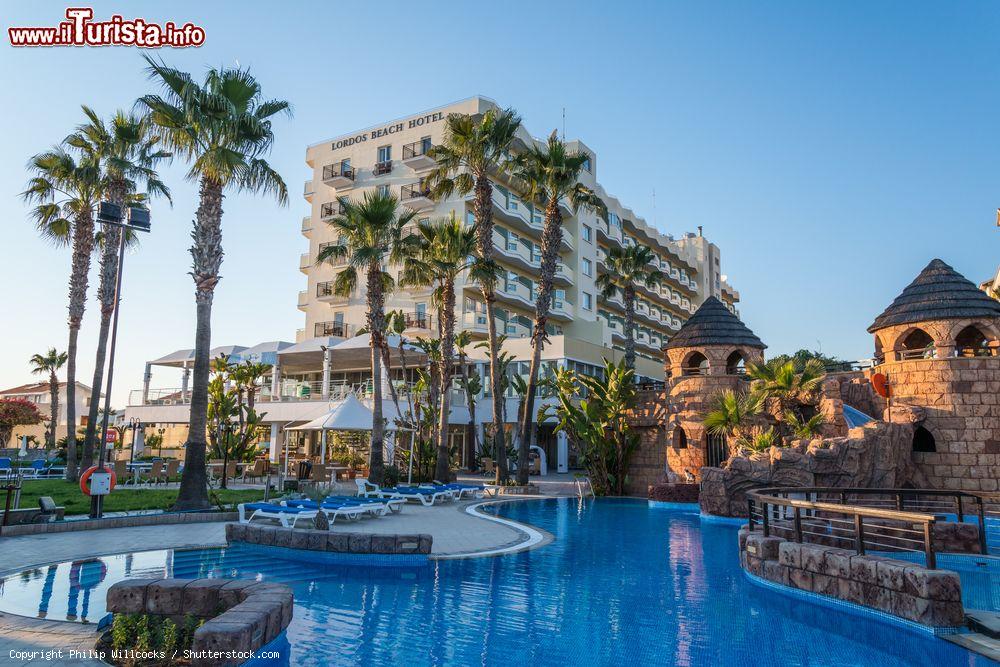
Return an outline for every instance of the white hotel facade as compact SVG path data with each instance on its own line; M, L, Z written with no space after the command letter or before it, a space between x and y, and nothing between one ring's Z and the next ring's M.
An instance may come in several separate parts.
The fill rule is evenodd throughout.
M261 389L260 409L271 426L271 454L274 461L287 446L290 452L313 455L317 450L317 435L289 430L330 410L332 403L349 391L369 401L370 377L367 349L347 343L366 320L364 286L347 298L333 295L333 278L344 267L316 260L324 245L338 241L327 221L338 214L338 197L358 198L367 190L384 189L399 198L401 206L417 211L416 221L446 217L452 212L473 225L471 195L434 202L421 190L421 178L435 163L425 153L442 139L448 113L480 114L497 104L481 96L349 133L308 147L306 161L314 176L303 185L310 212L301 221L301 233L309 244L299 261L306 288L297 295L305 321L294 341L269 341L252 347L226 346L213 351L272 363L274 373ZM608 205L608 222L588 212L564 210L563 244L550 323L550 341L542 356L547 367L567 367L591 373L607 358L623 357L623 305L620 298L601 299L595 286L609 249L633 244L649 245L665 278L654 289L640 288L636 314L637 373L653 381L664 379L662 347L706 298L716 296L735 312L739 294L725 281L720 250L700 233L688 233L675 239L650 225L605 190L597 179L600 160L592 149L579 140L567 141L570 149L590 155L587 170L580 176ZM519 361L515 372L527 372L535 292L539 275L542 212L521 200L498 179L494 187L495 254L506 272L497 290L497 329L508 336L505 348ZM166 430L178 444L185 438L193 350L181 350L148 362L142 388L131 393L126 415ZM399 289L387 299L386 309L404 310L409 326L405 338L437 336L437 319L428 289ZM458 328L472 332L474 338L486 338L487 324L479 286L465 281L457 285ZM565 438L552 433L551 425L540 425L538 443L551 469L567 470L575 461ZM471 443L468 431L470 417L463 392L454 391L451 436L458 442ZM390 381L400 384L412 379L412 369L422 363L418 351L406 352L411 377L404 377L399 359L394 355ZM152 382L153 369L180 368L181 381L158 390ZM481 395L475 420L481 442L483 424L492 420L490 401ZM485 379L489 364L481 350L469 348L469 363ZM538 142L522 127L514 150ZM517 409L513 397L508 398L508 422L514 422ZM464 465L473 453L460 445Z

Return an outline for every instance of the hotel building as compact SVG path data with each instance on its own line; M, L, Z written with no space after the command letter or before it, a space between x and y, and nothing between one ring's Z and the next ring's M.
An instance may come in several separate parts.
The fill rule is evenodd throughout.
M340 213L339 197L360 198L365 191L378 190L396 195L402 206L417 212L414 224L454 214L474 225L471 196L456 196L436 202L421 187L422 176L435 165L427 151L443 139L446 118L450 113L481 114L498 105L485 97L473 97L447 106L379 124L312 145L305 152L313 177L304 184L304 197L311 208L300 224L308 245L299 262L306 286L298 295L298 307L304 313L305 327L297 331L294 343L274 341L251 348L223 348L238 358L255 358L274 364L274 375L261 391L268 422L272 423L272 456L283 450L285 429L329 411L329 402L349 391L364 397L371 382L366 349L344 347L364 324L366 304L363 284L347 298L333 294L333 281L344 264L316 262L321 249L339 240L328 222ZM595 285L610 248L641 244L653 249L663 280L653 288L639 287L636 313L637 374L651 381L664 380L663 346L708 296L716 296L735 314L739 295L725 280L720 249L699 231L676 238L658 231L602 187L598 180L600 161L594 150L579 140L569 140L568 149L589 155L580 180L598 194L608 207L607 222L593 213L563 208L563 237L547 346L543 353L543 373L556 366L594 373L606 356L618 360L624 355L624 312L621 297L601 298ZM539 270L543 212L517 196L500 177L493 188L495 256L505 271L497 290L497 329L508 337L505 347L516 359L514 372L526 373ZM138 416L145 422L185 423L191 351L183 350L149 363L143 389L133 393L128 416ZM430 289L395 290L385 307L407 313L407 338L436 336L437 324ZM488 325L479 285L461 281L457 286L458 328L485 339ZM539 430L539 443L551 467L566 470L573 462L567 443L544 424ZM151 390L150 371L159 365L182 368L181 388ZM462 392L453 395L453 437L468 442L469 415ZM471 347L469 361L485 379L489 364L482 351ZM314 452L312 437L293 432L297 452ZM479 427L491 419L489 400L480 400L475 421ZM513 150L540 143L522 126ZM389 375L394 383L410 382L399 365L395 361ZM410 352L409 369L420 364L419 352ZM518 410L511 396L508 421L513 422ZM388 267L396 275L401 267Z

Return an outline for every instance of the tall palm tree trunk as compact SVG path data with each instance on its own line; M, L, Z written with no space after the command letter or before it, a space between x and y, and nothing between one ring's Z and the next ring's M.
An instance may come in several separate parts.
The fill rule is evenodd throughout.
M450 477L449 460L449 422L451 403L452 362L455 336L455 285L453 279L446 279L443 285L441 326L441 359L440 374L441 400L438 431L438 453L434 478L447 483Z
M468 435L470 442L466 443L465 447L466 453L466 463L471 471L476 468L474 461L477 448L476 420L475 405L475 397L473 393L469 388L469 372L467 360L464 352L464 348L461 348L459 354L459 366L461 370L463 387L464 388L469 416Z
M547 204L542 240L539 289L536 299L536 313L532 338L532 354L526 393L520 416L520 429L518 449L518 465L517 480L520 485L528 484L528 456L533 424L534 404L542 353L547 338L546 327L551 303L554 280L558 262L558 254L562 238L562 217L556 198L552 198Z
M625 315L625 361L627 368L634 370L635 366L635 325L634 321L635 299L635 291L633 287L627 286L623 291L623 295Z
M50 422L46 446L54 448L56 443L56 433L59 412L58 393L59 383L55 369L50 372L49 386L50 394Z
M490 365L490 379L493 413L493 431L494 449L496 457L496 484L504 483L508 476L503 412L504 402L500 364L499 360L500 348L495 321L495 284L484 282L481 287L486 309ZM476 178L474 202L478 251L482 259L488 262L493 260L493 249L492 185L487 176L483 175Z
M67 349L67 386L66 393L67 405L66 409L67 421L67 467L66 474L68 479L77 480L79 471L77 462L75 385L76 381L76 360L78 345L78 336L85 310L86 296L89 280L90 260L94 243L93 210L87 209L77 213L75 220L70 282L69 287L69 339Z
M85 469L92 465L97 446L106 446L102 443L96 444L96 433L109 334L112 316L116 305L114 301L118 266L118 252L121 239L122 228L111 225L105 225L104 232L105 237L100 260L100 279L98 291L101 317L87 424L81 461L81 465ZM124 213L126 184L117 180L109 188L109 200L120 207Z
M196 290L196 331L188 439L186 444L185 463L175 510L204 509L210 507L207 493L206 448L209 374L210 376L211 318L213 300L223 256L221 223L223 195L221 183L203 177L200 186L200 199L192 233L193 244L191 248L193 274Z
M368 326L370 332L371 362L373 385L373 419L369 458L369 481L380 486L383 478L384 468L383 448L384 444L384 423L382 406L381 367L381 351L385 327L384 302L382 291L382 269L378 264L371 264L367 272Z

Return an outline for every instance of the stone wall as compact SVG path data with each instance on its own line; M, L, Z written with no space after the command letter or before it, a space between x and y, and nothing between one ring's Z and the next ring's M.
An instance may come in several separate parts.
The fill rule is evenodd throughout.
M148 614L169 617L181 624L187 613L208 620L194 632L193 652L231 652L244 653L261 648L279 636L291 622L293 611L293 592L285 585L245 580L217 579L136 579L121 581L110 587L107 593L108 612L126 614ZM234 665L242 663L245 659L229 659L195 658L191 665Z
M945 570L930 570L913 563L870 555L860 555L847 550L818 545L795 543L776 536L764 537L761 531L750 532L744 527L739 534L740 563L747 572L773 583L861 605L930 627L961 627L964 623L964 610L961 600L961 584L957 573Z
M226 527L226 542L238 542L296 549L340 553L367 554L430 554L432 547L432 536L428 534L412 534L408 535L356 533L307 529L296 529L256 524L228 523Z
M913 459L932 487L987 492L998 491L1000 482L1000 357L976 357L888 361L875 369L888 375L892 392L892 408L886 411L886 418L895 421L911 419L907 406L919 406L923 418L916 424L927 429L934 436L936 452L913 452Z
M795 441L788 447L773 447L764 452L755 453L747 452L733 456L720 468L703 468L700 501L702 511L723 516L747 516L746 491L769 486L807 486L828 487L899 488L909 483L918 488L925 485L910 456L913 434L913 425L872 422L862 427L851 429L848 436Z

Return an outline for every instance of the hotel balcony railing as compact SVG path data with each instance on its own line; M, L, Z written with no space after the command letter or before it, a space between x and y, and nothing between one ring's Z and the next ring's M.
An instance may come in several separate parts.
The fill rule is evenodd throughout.
M342 203L338 202L328 202L321 205L320 214L322 219L326 219L345 214L346 209Z
M430 196L430 189L423 187L419 184L401 185L400 192L400 202L412 209L418 210L422 208L426 208L433 205L433 201Z
M347 323L334 321L320 322L314 325L314 337L348 337L353 334L356 327Z
M303 291L299 291L298 296L298 307L303 308L309 304L308 292L304 290Z
M391 173L392 169L392 162L390 161L376 163L373 169L373 173L375 176L379 176Z
M339 257L329 257L324 263L334 266L339 266L346 265L347 261L347 255ZM318 245L317 257L327 248L338 244L334 242L325 242Z
M342 297L334 293L334 282L333 280L317 283L316 290L316 297L321 299L334 300L343 299L345 300L349 297Z
M308 180L304 182L304 189L303 193L304 197L307 201L311 201L311 199L314 193L314 186L312 180Z
M302 220L301 230L304 234L312 230L312 220L311 216L304 216Z
M313 262L310 253L303 253L300 257L300 271L307 271L313 266Z
M408 329L418 329L431 330L433 322L433 317L431 314L424 312L408 312L403 314L405 324Z
M348 182L354 182L356 175L356 171L352 167L341 164L332 164L323 166L322 175L322 181L327 182L341 183Z
M426 169L431 167L435 164L435 160L427 153L434 147L429 138L404 145L402 149L402 160L405 165L415 170Z

